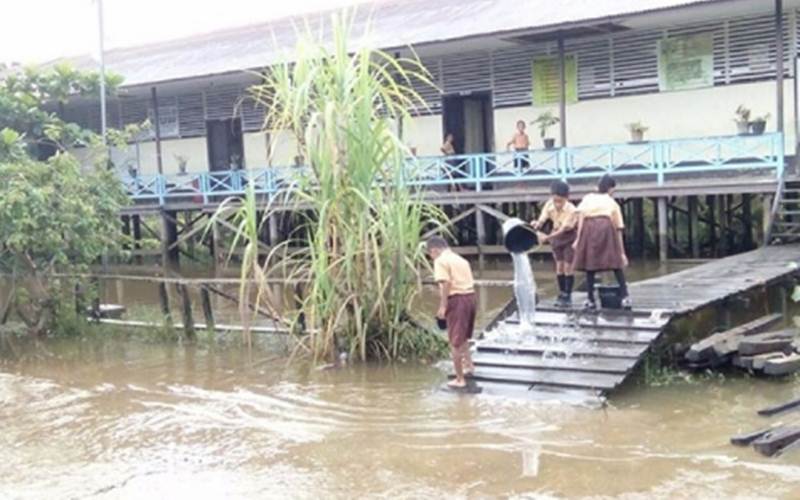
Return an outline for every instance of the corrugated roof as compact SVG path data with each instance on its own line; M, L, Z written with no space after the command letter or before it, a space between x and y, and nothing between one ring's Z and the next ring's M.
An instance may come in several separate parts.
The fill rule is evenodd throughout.
M370 40L375 46L387 48L455 40L495 33L534 29L551 29L566 25L653 11L714 2L719 0L403 0L390 0L363 5L358 10L354 28L355 36L363 32L367 19L371 20ZM295 27L301 18L286 18L265 23L220 31L183 39L137 47L111 50L106 53L106 65L109 70L125 76L125 87L261 68L279 60L295 43ZM87 56L68 60L80 68L95 68L97 63ZM317 15L310 18L315 23L328 15Z

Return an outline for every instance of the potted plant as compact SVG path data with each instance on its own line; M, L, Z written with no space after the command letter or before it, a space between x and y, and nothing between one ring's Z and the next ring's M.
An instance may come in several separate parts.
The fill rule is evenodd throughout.
M762 116L754 117L750 123L750 129L752 133L756 135L760 135L764 133L766 126L767 121L771 115L768 113Z
M750 129L750 122L751 110L747 108L743 105L739 105L735 112L735 120L737 127L737 133L740 135L745 135L749 133Z
M644 134L650 127L645 126L639 121L637 121L626 125L631 135L631 142L636 143L644 141Z
M187 170L188 159L186 156L180 155L175 155L175 158L178 165L178 172L181 176L182 175L186 174Z
M535 120L530 123L533 125L537 125L539 129L541 138L542 138L545 149L553 149L556 140L547 136L548 129L560 122L559 117L556 116L549 110L539 115Z

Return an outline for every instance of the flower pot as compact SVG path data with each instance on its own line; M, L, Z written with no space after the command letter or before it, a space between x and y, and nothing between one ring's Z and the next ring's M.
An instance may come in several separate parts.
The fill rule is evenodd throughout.
M555 144L555 139L551 138L544 138L543 141L545 149L553 149Z
M644 138L644 132L642 131L631 131L631 142L635 143L642 142L643 142Z
M737 134L740 135L746 135L750 133L750 125L748 122L744 121L738 121L736 122L737 128Z
M756 135L760 135L764 133L766 125L766 121L754 121L750 123L750 128L752 133Z

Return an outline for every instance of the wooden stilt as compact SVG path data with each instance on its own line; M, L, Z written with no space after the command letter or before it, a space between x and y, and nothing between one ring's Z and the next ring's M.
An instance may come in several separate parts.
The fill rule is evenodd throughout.
M182 318L185 338L188 340L195 340L195 329L192 314L192 310L191 301L187 286L184 284L177 284L176 287L177 291L182 303Z
M212 304L209 292L207 288L203 287L202 286L201 290L201 297L202 307L206 324L206 328L210 331L215 331L215 322L214 320Z
M141 215L133 215L132 218L133 248L136 253L141 249ZM142 255L137 253L134 258L134 262L138 264L142 264Z
M482 249L486 244L485 221L483 210L475 210L475 220L477 240L477 246L479 250L479 269L483 270L485 266L485 262L484 253Z
M696 196L690 196L688 199L688 210L689 214L688 229L688 234L689 244L691 251L691 256L696 259L700 257L700 239L698 223L698 200Z
M669 245L668 236L668 225L667 200L664 196L657 199L658 215L658 230L659 252L659 260L664 263L668 258L668 249Z
M162 265L165 269L174 269L178 267L179 263L179 251L177 247L172 245L177 241L177 226L175 218L176 212L164 212L161 216L161 233Z
M726 201L725 224L727 229L726 248L726 255L734 253L736 245L735 236L736 236L734 224L734 217L735 207L733 195L728 195L725 197Z
M707 216L707 220L710 221L708 225L709 239L709 247L710 249L709 256L713 257L717 255L717 241L715 209L716 200L714 195L707 195L706 198Z
M768 233L771 221L771 213L773 201L773 196L768 194L763 196L762 203L762 210L761 233L761 241L763 246L769 243L767 240L768 236L767 232Z
M646 253L646 242L644 208L644 200L641 198L637 198L633 200L633 223L635 238L635 242L636 255L639 257L644 257Z
M158 285L159 299L162 315L165 321L168 325L172 323L172 319L171 317L167 287L165 282L160 282Z
M718 256L724 256L728 254L728 249L727 244L728 240L727 235L727 229L726 199L725 195L717 195L717 211L719 222L720 233L719 235Z
M222 241L220 228L219 224L215 221L212 225L212 238L213 244L212 255L215 268L219 268L224 261L225 258L224 253L225 253L224 246Z
M121 215L122 229L122 233L125 238L123 244L123 248L127 250L131 250L131 216L125 215Z
M274 247L278 244L280 240L279 233L279 226L276 214L270 215L268 220L269 234L269 242L270 246Z
M750 250L754 248L752 214L752 196L749 194L742 194L742 219L744 228L743 231L743 250Z

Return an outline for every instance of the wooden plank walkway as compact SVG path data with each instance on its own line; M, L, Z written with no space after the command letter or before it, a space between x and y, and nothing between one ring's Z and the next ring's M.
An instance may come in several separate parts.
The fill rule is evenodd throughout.
M491 323L472 347L476 368L473 380L487 392L507 393L513 392L536 398L548 397L558 399L561 393L566 398L582 402L602 397L620 386L634 371L652 345L658 340L672 320L758 287L767 286L800 273L795 262L800 261L800 245L773 246L710 262L679 272L630 284L630 291L635 307L633 311L602 311L596 314L574 310L558 310L549 302L540 305L534 330L523 335L512 335L519 322L513 301ZM582 304L584 297L576 293L575 304Z

